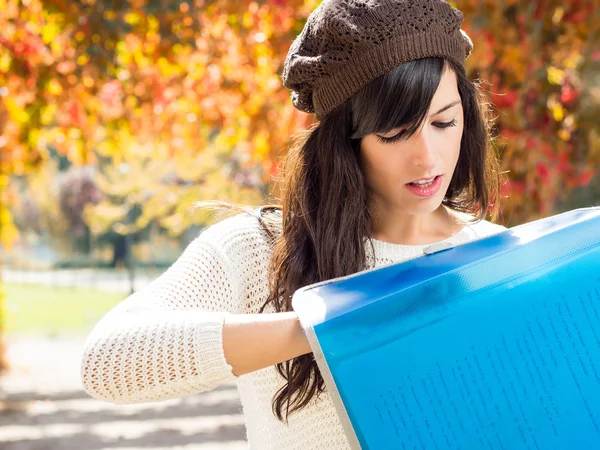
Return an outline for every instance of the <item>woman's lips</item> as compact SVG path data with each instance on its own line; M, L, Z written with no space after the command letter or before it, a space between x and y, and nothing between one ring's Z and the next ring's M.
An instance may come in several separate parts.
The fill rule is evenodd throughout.
M429 185L424 187L415 185L409 183L405 185L410 192L417 196L425 198L430 197L436 194L439 190L441 186L442 182L442 175L439 175L434 178L433 183Z

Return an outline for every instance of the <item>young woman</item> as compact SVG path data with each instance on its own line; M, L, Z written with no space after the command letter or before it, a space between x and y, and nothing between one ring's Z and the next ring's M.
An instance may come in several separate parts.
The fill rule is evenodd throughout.
M319 121L288 154L284 166L281 205L238 214L208 228L188 246L178 260L159 278L115 307L98 323L88 339L82 367L83 384L91 396L117 403L156 401L210 390L225 382L237 379L250 447L260 449L345 449L349 447L335 410L291 304L291 296L299 287L421 255L426 246L443 241L459 245L506 229L484 219L496 211L499 190L498 163L490 147L487 122L477 86L466 78L464 65L473 45L461 29L462 14L442 0L389 1L327 0L314 11L288 53L282 77L297 109L316 113Z

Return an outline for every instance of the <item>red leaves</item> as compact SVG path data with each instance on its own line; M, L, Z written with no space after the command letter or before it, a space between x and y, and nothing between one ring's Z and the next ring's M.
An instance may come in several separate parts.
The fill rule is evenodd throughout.
M546 180L548 177L550 172L548 168L545 163L539 161L536 165L536 175L543 180Z
M104 84L100 90L99 94L99 98L102 105L101 113L105 120L111 120L120 117L123 113L123 108L122 101L123 91L121 83L117 80L113 80Z
M272 160L269 166L269 168L268 172L270 177L274 178L278 176L279 176L280 170L280 168L278 164L273 160Z
M561 97L560 95L561 101L565 104L567 104L573 102L578 96L578 92L567 82L563 84L561 91Z
M73 100L68 103L67 108L67 113L71 126L76 126L78 127L82 125L84 116L81 106L77 100Z
M261 176L277 176L278 167L274 160L299 130L309 126L314 117L294 110L278 76L291 41L317 0L269 0L259 1L188 2L158 15L148 9L148 2L129 2L129 22L134 23L125 36L118 26L119 16L106 19L85 14L84 3L52 0L52 11L47 2L7 0L18 16L8 16L8 9L0 14L0 49L12 58L0 75L0 88L7 85L13 98L23 98L15 106L29 128L24 134L13 119L14 130L1 136L7 143L3 148L27 147L30 131L45 136L46 128L35 123L57 124L65 142L80 144L82 153L99 145L95 131L104 126L107 153L123 152L124 140L165 143L164 155L181 145L200 154L216 141L222 154L247 146L246 153L260 158ZM594 133L577 133L583 127L599 127L595 117L586 117L579 100L587 91L579 62L600 62L598 42L585 36L600 36L600 25L590 19L598 0L537 1L532 9L525 3L465 0L458 5L465 11L465 27L475 42L475 52L466 63L474 69L469 78L489 81L489 98L495 107L503 169L512 180L502 186L502 202L514 206L513 221L523 221L551 204L572 185L588 185L596 173L592 161L575 168L573 152L576 141ZM592 155L598 143L577 142L578 147ZM548 69L556 67L554 82L548 82ZM43 122L31 112L44 110ZM268 130L259 146L255 137ZM185 20L187 16L197 18L199 26ZM585 160L586 153L578 155L578 161Z
M25 33L23 37L13 41L9 41L5 36L0 36L0 44L11 50L14 57L21 59L32 57L42 52L45 47L42 39L38 36L33 35L29 33Z
M598 173L599 172L595 169L590 169L582 172L579 176L578 180L580 184L582 187L586 187L590 182Z
M563 21L567 23L578 24L584 22L588 16L589 13L586 10L582 9L578 9L576 10L572 10L568 13L566 13L563 17Z
M509 196L515 195L519 196L523 194L525 190L525 183L521 181L515 180L507 180L506 183L502 184L501 189L501 198L505 198Z
M530 151L532 151L538 149L539 151L539 143L537 139L533 137L529 136L526 140L526 143L525 148Z
M517 90L507 90L503 92L493 92L492 96L492 100L495 105L500 108L510 108L515 105L519 98L519 94Z

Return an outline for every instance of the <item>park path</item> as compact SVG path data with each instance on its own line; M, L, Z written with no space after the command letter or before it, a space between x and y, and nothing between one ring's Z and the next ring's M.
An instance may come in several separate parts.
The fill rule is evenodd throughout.
M0 449L5 450L96 450L105 449L136 450L140 449L233 450L246 449L244 423L239 398L235 384L228 384L210 392L162 402L131 405L115 405L89 397L83 390L80 383L80 357L83 350L85 336L51 338L31 336L14 336L7 339L8 358L12 367L8 374L0 379Z

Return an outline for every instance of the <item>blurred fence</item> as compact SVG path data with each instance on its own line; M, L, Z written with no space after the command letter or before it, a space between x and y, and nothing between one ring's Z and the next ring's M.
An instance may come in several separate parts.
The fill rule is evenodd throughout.
M166 240L151 236L138 243L127 242L120 260L113 268L114 250L110 245L98 243L95 237L91 237L87 252L82 252L77 242L63 242L60 247L49 237L29 237L25 232L10 253L0 247L1 273L3 282L14 283L39 284L51 287L80 287L104 291L130 293L139 290L169 268L197 233L197 229L193 229L176 239Z
M141 289L162 273L165 269L136 269L134 277L125 269L106 269L98 268L76 269L57 269L43 270L2 268L2 281L10 283L40 284L50 287L80 287L103 291L127 293Z

